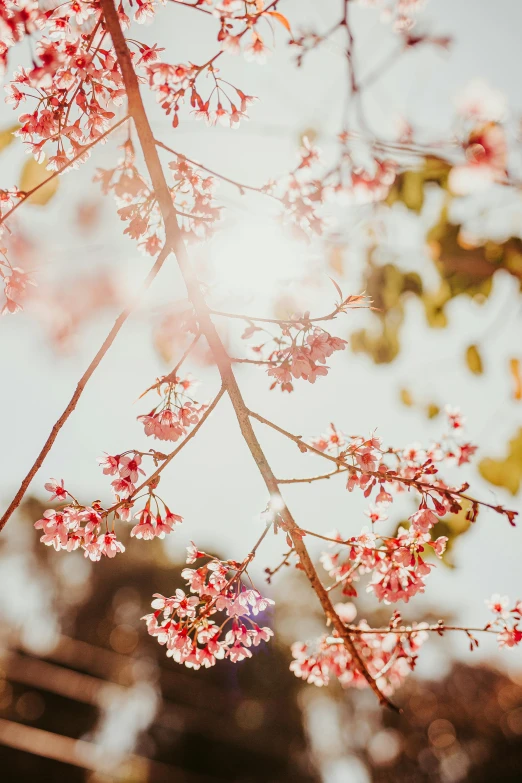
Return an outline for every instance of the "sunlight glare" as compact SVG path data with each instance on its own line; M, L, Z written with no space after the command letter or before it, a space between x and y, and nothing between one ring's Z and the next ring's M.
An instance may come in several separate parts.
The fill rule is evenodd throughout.
M216 237L211 247L210 265L216 285L228 294L271 296L296 279L300 279L306 274L309 265L307 249L300 243L291 237L290 231L270 219L249 217L229 228Z

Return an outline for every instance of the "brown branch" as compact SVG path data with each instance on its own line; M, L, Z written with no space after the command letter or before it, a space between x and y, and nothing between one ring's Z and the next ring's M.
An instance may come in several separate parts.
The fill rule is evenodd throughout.
M243 196L245 191L251 191L271 198L280 202L283 200L275 195L270 193L262 187L251 186L237 181L213 170L202 164L189 158L185 155L176 151L157 139L155 141L156 145L179 158L194 166L227 183L232 185L238 189Z
M160 161L153 133L142 101L138 81L113 0L100 0L107 28L112 38L128 97L129 111L133 117L146 164L164 221L167 240L175 254L186 286L188 295L194 306L201 330L206 338L221 376L223 384L232 403L241 432L256 463L271 497L281 498L277 482L253 429L249 414L233 371L230 358L210 317L210 312L200 289L199 284L189 261ZM380 690L377 684L368 671L349 633L334 609L327 592L321 582L299 533L299 529L286 505L279 512L286 529L292 540L302 567L319 599L327 618L342 638L355 663L382 704L393 706Z
M320 480L329 479L334 476L336 476L347 472L347 468L338 467L337 469L326 474L319 475L311 477L300 478L286 479L278 479L278 484L310 483Z
M197 433L216 406L219 401L225 392L223 385L220 390L199 421L186 437L166 458L154 473L153 473L137 487L131 495L115 504L105 511L106 516L133 500L139 493L153 482L161 474L164 469L177 455Z
M456 497L490 509L507 516L515 515L519 512L508 512L504 507L476 499L459 490L434 485L417 479L404 477L390 469L385 473L367 470L355 465L348 464L343 458L332 456L310 445L300 437L293 434L257 413L249 409L249 415L296 443L303 452L309 451L337 465L339 471L359 473L369 475L379 480L396 481L409 487L413 486L420 492L426 494L434 492L447 498ZM300 480L283 480L277 483L294 483ZM309 481L314 479L304 479Z
M467 633L500 633L500 630L489 627L467 627L447 626L441 623L437 624L414 628L410 626L406 627L403 626L396 628L387 627L383 628L365 628L357 626L347 625L347 627L351 633L359 635L368 634L385 634L412 635L420 633L424 631L442 634L447 631L459 631ZM333 644L339 641L334 641L335 637L330 637L329 642Z
M20 504L33 478L42 465L46 457L53 445L60 431L76 407L86 385L111 346L120 330L136 305L141 295L152 283L170 252L170 248L166 245L157 258L152 268L144 280L134 300L121 312L103 343L80 379L70 400L60 417L55 423L45 443L29 471L23 480L16 494L0 520L0 532L12 514Z
M68 168L76 162L92 148L116 129L129 119L129 115L127 115L112 126L95 140L83 147L81 152L68 161L59 171L56 171L29 191L25 191L20 201L16 204L6 213L0 217L0 225L4 223L26 200L41 188L62 174Z

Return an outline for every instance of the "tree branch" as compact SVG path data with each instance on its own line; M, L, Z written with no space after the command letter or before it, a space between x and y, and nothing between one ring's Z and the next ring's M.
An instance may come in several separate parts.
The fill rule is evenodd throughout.
M127 115L112 126L92 142L83 147L82 151L68 161L60 170L56 171L44 180L30 190L23 193L21 200L16 204L6 213L0 217L0 225L4 223L26 200L40 189L60 175L68 168L85 155L90 149L96 145L129 119L129 115Z
M139 493L154 481L161 474L164 469L177 455L197 433L212 412L223 395L225 390L222 385L220 390L199 421L180 444L170 453L154 473L153 473L137 487L131 495L108 508L105 514L107 516L136 497Z
M133 116L146 164L164 221L167 240L175 254L186 286L188 295L194 306L201 330L207 340L222 379L223 384L231 400L241 432L256 463L271 496L281 500L282 508L278 511L299 557L302 567L319 599L327 618L339 634L357 666L381 702L393 706L380 690L374 679L368 671L348 631L335 611L328 595L320 580L306 548L299 533L299 529L286 505L280 495L277 482L253 429L249 414L233 371L230 358L210 317L210 313L193 270L190 264L168 188L160 162L156 144L141 97L138 81L113 0L101 0L101 5L107 28L112 38L128 97L129 112Z
M88 382L112 344L123 325L135 307L141 295L152 283L170 252L170 248L166 245L157 258L152 268L143 282L138 293L131 303L121 312L103 343L80 379L70 400L60 417L55 423L45 443L29 471L25 477L12 501L0 520L0 532L13 513L20 504L32 480L44 461L55 441L60 431L74 410Z

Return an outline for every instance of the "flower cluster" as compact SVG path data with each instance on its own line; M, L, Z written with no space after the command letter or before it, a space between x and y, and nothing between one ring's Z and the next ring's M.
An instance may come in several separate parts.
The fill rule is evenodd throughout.
M71 552L80 548L84 550L85 556L94 561L99 561L103 555L112 558L117 554L126 551L124 546L117 538L113 529L111 532L105 522L106 514L97 500L90 506L83 506L65 489L63 479L59 482L53 479L44 486L52 495L51 499L57 499L61 501L69 501L59 510L49 509L44 512L43 517L36 522L34 528L44 531L40 541L48 546L53 546L56 551L64 550Z
M418 593L423 593L425 589L425 579L429 574L433 566L425 561L426 547L431 548L438 557L442 557L448 539L442 536L432 541L429 533L420 532L413 524L408 529L400 527L394 537L377 535L365 529L357 536L345 540L336 532L331 537L339 542L340 548L334 552L323 553L321 560L323 566L338 585L342 586L343 595L356 596L357 592L355 585L363 575L372 574L367 590L375 595L378 600L388 604L401 600L407 602ZM332 540L331 546L335 546Z
M162 400L147 414L138 416L138 420L143 424L146 435L161 440L175 442L187 434L190 428L198 422L208 406L197 402L188 394L197 383L189 377L179 378L175 372L158 380L156 384L151 388L156 390Z
M345 340L334 336L311 320L308 312L301 317L296 315L287 321L280 321L280 333L275 336L265 328L251 324L242 335L243 339L247 339L257 332L269 334L269 339L251 347L256 356L264 356L259 362L270 365L267 371L269 376L273 378L272 389L279 385L283 391L293 391L293 380L302 378L314 384L318 377L327 375L329 368L325 361L336 351L343 350L347 344Z
M140 245L149 255L156 255L160 249L164 235L163 221L157 200L151 188L138 172L135 163L135 149L129 137L122 146L123 156L113 169L98 169L94 179L100 181L104 193L113 193L119 206L118 213L121 219L128 223L123 233L138 241ZM209 176L203 176L199 170L187 162L182 155L169 165L173 172L174 185L169 189L181 222L180 226L186 238L203 238L209 235L212 224L219 220L220 210L213 203L215 180Z
M28 273L24 272L21 268L12 266L7 257L7 253L6 249L0 246L0 278L4 287L5 303L2 308L1 315L14 314L23 308L21 302L26 297L28 286L35 286L36 284ZM1 236L1 226L0 228L0 238Z
M118 552L125 552L123 544L117 540L114 528L117 520L129 521L133 518L137 520L129 535L142 540L162 539L183 521L181 516L174 514L155 491L159 482L159 477L152 476L140 486L136 487L140 474L145 475L141 465L143 456L151 457L156 465L166 459L165 455L152 451L148 454L133 451L120 455L105 455L98 459L105 475L114 476L112 486L117 502L109 508L104 508L98 500L87 506L83 505L65 488L63 480L52 479L44 486L51 494L51 500L55 500L64 505L59 510L49 508L35 524L35 528L43 530L41 541L48 546L52 546L58 551L64 549L70 552L82 547L86 556L96 562L103 555L113 558ZM134 512L136 496L140 489L145 491L146 499L144 507ZM112 525L109 531L109 518L112 514Z
M211 667L218 660L227 658L234 663L253 656L250 648L268 640L274 635L269 627L260 627L252 618L262 613L273 604L272 600L261 596L257 590L243 587L241 577L246 571L249 559L240 564L234 561L222 561L198 550L193 543L188 549L187 563L191 564L202 558L208 558L207 562L195 569L187 568L182 571L182 576L187 582L191 596L179 589L169 598L155 593L152 608L156 611L144 617L150 635L156 637L159 643L166 646L166 654L175 661L190 668ZM211 618L219 611L226 619L218 624Z
M149 185L140 175L135 165L135 154L133 142L129 137L122 146L123 156L115 167L111 169L98 169L95 176L95 181L100 181L102 189L105 194L112 192L119 206L118 213L121 219L128 223L123 233L129 235L132 239L141 240L141 244L146 252L152 255L156 254L160 248L163 231L162 221L157 205L156 199Z
M61 3L53 12L40 14L38 27L46 29L50 37L42 36L36 41L32 69L20 68L6 87L8 94L7 101L17 107L28 100L33 102L35 90L38 97L37 108L20 116L21 128L16 132L30 147L35 159L44 160L44 147L53 146L55 151L49 158L49 169L60 170L75 158L85 159L84 147L101 136L109 127L109 121L115 117L114 108L122 104L125 92L115 56L109 49L103 47L105 35L99 24L99 10L91 3ZM81 32L89 28L89 33Z
M269 182L265 187L266 192L278 198L284 207L284 219L293 225L297 238L303 237L307 238L310 233L320 236L324 232L325 222L322 214L325 197L325 188L316 165L320 158L320 151L304 136L299 153L299 162L293 171L276 182Z
M425 561L426 553L431 550L437 557L442 558L448 538L442 535L433 540L431 532L442 516L467 509L467 518L475 522L480 506L465 495L466 485L456 488L446 484L439 474L436 462L444 462L462 465L468 461L476 449L471 443L456 443L455 434L463 429L463 418L457 410L448 407L447 412L451 434L427 450L416 445L401 449L383 449L381 440L372 434L368 439L344 436L332 423L326 435L311 441L313 448L322 453L334 454L338 472L347 472L347 490L361 489L367 499L375 493L374 504L365 512L371 523L371 530L365 529L359 535L345 539L335 531L330 537L330 547L338 545L336 551L322 554L322 564L337 585L342 585L344 595L357 596L355 584L362 576L372 574L367 589L381 602L390 603L401 600L407 602L416 594L424 592L426 579L434 565ZM409 527L400 527L394 536L383 535L375 526L388 519L387 512L396 494L411 490L420 496L419 508L408 517ZM495 511L506 515L512 524L516 513L495 505ZM386 458L393 458L393 467L386 462Z
M126 520L130 520L134 506L134 498L145 485L147 489L147 498L144 508L136 512L133 517L139 521L132 529L130 535L138 539L149 540L156 538L162 539L173 530L175 525L182 522L182 517L172 513L168 506L155 492L159 482L159 477L152 476L139 487L136 487L140 474L144 475L145 471L141 467L143 456L152 457L155 465L165 460L166 456L158 452L152 451L146 454L135 451L127 452L121 455L105 455L97 459L105 474L116 478L110 483L118 503L112 509L117 517ZM155 504L156 514L152 510L152 504ZM163 509L160 513L160 503Z
M374 633L364 619L359 622L357 636L352 637L358 654L365 664L369 674L374 680L382 693L389 695L395 691L414 668L418 651L428 636L423 624L416 624L412 633L401 633L400 624L400 616L395 614L390 629L380 633ZM332 677L337 678L343 687L365 687L368 683L361 673L360 666L338 636L335 634L330 636L323 636L312 643L295 642L292 647L293 662L289 666L296 676L310 683L320 686L327 685ZM344 604L341 604L335 607L341 617Z
M486 629L498 631L497 636L497 640L500 648L505 647L511 648L518 645L522 642L522 629L520 626L522 619L522 601L517 601L513 608L509 609L510 602L508 597L496 594L486 601L486 604L494 616L494 620L486 626Z
M373 155L371 162L363 165L357 161L354 148L360 148L361 144L360 139L344 130L339 136L340 147L339 162L329 170L323 180L325 198L330 202L342 205L362 204L382 201L386 198L395 180L398 170L398 164L393 160Z
M240 89L222 79L217 68L210 63L202 66L180 64L172 65L156 62L146 67L146 73L151 91L155 93L158 101L167 115L172 114L172 123L174 128L178 127L180 107L188 97L195 119L202 119L209 125L221 124L236 129L242 120L248 120L246 112L248 106L256 100L254 96L247 95ZM197 84L199 77L204 73L210 74L214 86L205 101L201 95ZM229 90L234 90L234 98L229 97Z
M178 212L182 232L187 239L206 238L210 235L213 225L220 219L220 208L214 205L214 193L216 186L215 178L206 174L188 161L183 156L178 155L176 160L171 162L169 166L173 174L174 185L171 190Z
M350 492L359 487L368 499L376 490L375 503L378 508L368 513L372 523L386 518L383 510L392 503L394 494L414 490L418 492L421 498L419 509L409 520L419 533L427 533L438 521L437 517L460 512L469 500L464 493L468 486L450 487L439 474L438 463L461 466L469 462L476 450L476 446L460 438L464 420L459 411L448 407L446 410L450 432L440 441L425 449L418 444L413 444L402 449L383 449L381 439L373 434L367 439L357 436L347 437L331 424L329 433L311 440L310 445L319 452L335 455L339 470L347 471L347 488ZM469 518L474 522L479 511L477 503L471 503ZM506 515L512 523L514 514L500 506L494 506L495 510Z
M46 20L46 16L39 6L37 0L7 0L0 4L0 75L5 72L8 62L9 49L22 40L24 36L42 28Z

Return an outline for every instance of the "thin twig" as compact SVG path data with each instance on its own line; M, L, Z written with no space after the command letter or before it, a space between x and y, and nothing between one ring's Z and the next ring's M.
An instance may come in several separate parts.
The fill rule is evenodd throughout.
M281 202L281 199L275 195L270 193L262 187L257 187L241 183L213 170L202 164L189 158L185 155L176 151L157 139L155 139L156 145L179 158L221 180L230 184L237 188L243 196L245 190L258 193L274 199Z
M169 247L165 246L157 258L152 268L140 286L138 293L127 307L120 313L108 335L80 379L70 400L60 417L55 423L45 443L26 476L23 480L16 494L0 520L0 532L15 510L20 504L33 478L42 465L47 455L51 449L60 431L74 410L88 382L112 344L123 325L135 307L144 291L147 290L163 265L165 260L171 251Z
M133 500L139 493L153 482L157 478L158 478L164 469L177 455L197 433L216 406L226 390L222 385L220 390L199 421L186 437L166 458L153 474L143 481L128 498L123 499L106 510L105 515L107 516L122 506Z
M62 174L68 168L86 154L90 149L96 145L129 119L129 115L127 115L112 126L95 140L83 147L81 152L68 161L60 170L56 171L44 180L30 190L24 192L21 200L2 216L0 216L0 225L4 223L23 203L41 188Z
M402 476L391 469L385 473L364 469L356 465L349 465L342 457L334 457L310 445L300 437L293 434L257 413L249 409L249 415L288 438L298 445L303 452L309 451L335 464L346 471L368 475L373 477L380 481L385 480L398 482L407 486L411 486L426 494L434 492L447 498L456 497L490 509L508 516L511 514L515 516L517 512L508 512L501 506L474 498L461 491L447 487L441 487L416 479Z

